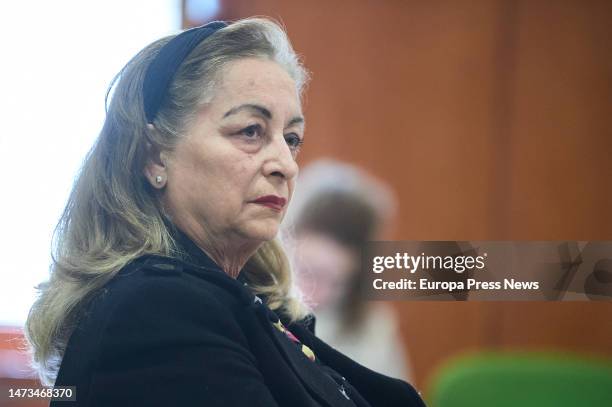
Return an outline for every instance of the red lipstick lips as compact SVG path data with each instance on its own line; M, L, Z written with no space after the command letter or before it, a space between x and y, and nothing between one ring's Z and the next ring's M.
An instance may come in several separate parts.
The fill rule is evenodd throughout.
M268 195L259 198L251 202L263 205L269 207L278 211L282 210L286 203L286 199L284 198L273 195Z

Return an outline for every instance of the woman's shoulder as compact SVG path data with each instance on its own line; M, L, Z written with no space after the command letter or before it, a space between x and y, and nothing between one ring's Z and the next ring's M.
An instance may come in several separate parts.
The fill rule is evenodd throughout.
M194 270L192 266L175 259L168 259L157 256L146 256L132 262L123 268L101 289L96 297L87 306L69 340L55 385L78 385L81 398L96 397L107 389L142 376L150 377L151 372L158 371L162 386L168 385L161 379L167 375L182 375L196 364L198 359L207 360L218 354L220 350L230 349L240 355L244 361L252 358L244 330L238 316L242 308L240 296L235 293L231 284L218 275L208 276L209 270Z
M67 347L67 354L72 350L86 348L96 353L105 349L130 349L133 342L138 341L142 344L169 341L176 334L189 336L200 335L208 331L220 331L236 338L243 337L236 317L242 306L241 292L230 282L224 280L230 276L209 275L214 271L197 270L179 260L160 256L146 255L131 262L121 269L113 278L97 291L81 310Z
M212 306L214 302L221 302L220 305L236 302L250 302L248 295L240 283L220 271L199 267L176 258L154 255L144 255L132 261L122 268L100 291L101 297L111 296L113 303L131 302L168 301L172 304L180 305L184 300L193 301L200 303L205 302L208 306Z
M106 284L100 288L84 308L75 331L81 331L82 335L77 336L82 340L95 335L101 346L107 338L139 337L144 341L143 336L162 336L166 333L181 331L192 334L197 330L225 330L229 333L235 333L236 337L241 336L237 320L237 316L243 306L245 293L240 290L240 283L232 281L230 277L218 271L200 270L177 259L148 255L132 261L124 267Z

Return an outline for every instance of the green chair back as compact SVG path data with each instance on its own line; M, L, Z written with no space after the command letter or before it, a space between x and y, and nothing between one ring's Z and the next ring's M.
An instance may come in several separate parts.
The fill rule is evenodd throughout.
M478 407L482 406L505 407L612 407L612 364L591 359L549 354L523 353L489 353L464 357L455 360L442 369L432 384L428 399L428 407Z

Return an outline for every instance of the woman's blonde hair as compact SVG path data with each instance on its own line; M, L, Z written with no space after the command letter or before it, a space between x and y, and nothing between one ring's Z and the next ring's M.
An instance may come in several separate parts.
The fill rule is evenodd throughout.
M55 381L67 342L76 324L81 307L127 263L144 254L177 256L177 247L166 225L163 210L155 191L144 177L143 170L147 157L147 142L162 151L172 151L186 126L200 105L211 99L215 84L225 65L240 58L255 57L271 59L281 65L295 81L300 94L308 77L282 28L267 18L249 18L230 24L199 44L184 61L168 91L168 97L152 123L157 131L148 131L143 105L142 84L147 67L158 52L173 36L163 38L149 45L132 58L113 81L108 90L114 89L102 130L96 142L86 157L54 234L53 255L50 279L37 286L39 296L30 311L26 324L26 335L32 356L32 362L43 384L52 385ZM304 317L308 310L291 294L292 282L289 261L279 241L273 240L263 244L249 260L243 271L256 293L267 295L270 308L284 312L292 321Z

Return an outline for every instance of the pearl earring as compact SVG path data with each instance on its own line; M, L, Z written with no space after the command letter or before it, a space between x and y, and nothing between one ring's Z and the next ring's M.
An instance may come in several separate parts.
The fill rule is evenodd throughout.
M156 176L156 183L160 184L161 183L163 179L161 175L157 175L159 176Z

